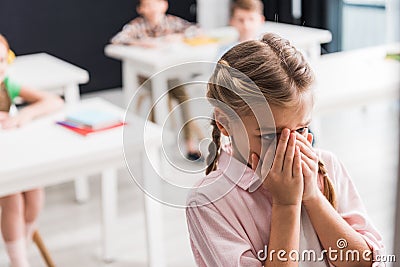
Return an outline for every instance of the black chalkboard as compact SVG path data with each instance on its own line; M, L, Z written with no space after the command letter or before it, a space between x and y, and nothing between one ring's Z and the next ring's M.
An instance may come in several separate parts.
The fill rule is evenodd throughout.
M0 32L7 37L13 50L19 55L41 52L46 52L86 69L90 72L90 82L86 85L81 86L81 93L121 86L121 71L120 62L106 57L104 53L104 47L112 36L120 30L124 24L137 16L136 7L138 1L126 0L56 0L0 0ZM170 2L170 13L181 16L191 21L195 21L195 14L191 13L195 0L175 0Z

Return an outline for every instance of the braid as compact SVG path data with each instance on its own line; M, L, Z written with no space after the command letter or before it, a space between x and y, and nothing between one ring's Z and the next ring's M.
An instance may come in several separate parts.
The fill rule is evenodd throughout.
M333 185L330 178L329 177L326 168L324 164L320 159L318 162L319 171L318 169L318 171L323 177L323 188L324 186L323 194L335 209L337 208L336 195Z
M216 121L214 115L214 119L210 122L213 128L212 133L213 142L209 144L208 151L209 149L209 154L207 158L207 164L206 175L215 170L216 170L217 165L217 161L221 144L220 137L221 137L221 133L217 126Z

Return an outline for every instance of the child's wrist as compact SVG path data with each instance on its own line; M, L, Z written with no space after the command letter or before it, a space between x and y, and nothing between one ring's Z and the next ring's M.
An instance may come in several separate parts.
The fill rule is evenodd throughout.
M303 205L307 208L316 204L321 203L321 201L325 198L321 191L319 190L317 190L316 194L312 196L308 197L310 198L304 199L302 201Z
M295 210L296 210L300 208L301 210L301 202L292 204L283 204L275 202L272 202L272 208L278 209Z

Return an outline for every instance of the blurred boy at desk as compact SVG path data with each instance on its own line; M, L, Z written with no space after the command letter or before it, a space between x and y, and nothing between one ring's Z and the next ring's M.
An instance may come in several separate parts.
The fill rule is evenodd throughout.
M155 48L163 46L166 42L181 41L184 35L192 30L196 30L196 26L188 21L172 15L166 14L168 7L168 0L140 0L139 4L137 7L137 13L141 16L134 19L123 27L122 31L120 32L111 39L111 44L133 45L148 48ZM173 88L169 92L170 98L176 99L182 110L183 122L187 124L183 128L187 150L187 158L194 161L200 159L201 155L196 146L195 138L202 139L203 135L200 129L192 119L187 104L180 105L189 99L189 98L183 86L174 87L180 83L178 79L170 79L168 87ZM139 76L139 81L142 85L148 77ZM140 98L138 104L140 107Z

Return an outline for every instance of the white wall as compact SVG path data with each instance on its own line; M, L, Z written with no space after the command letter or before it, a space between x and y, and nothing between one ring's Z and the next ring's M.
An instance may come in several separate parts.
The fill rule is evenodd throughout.
M201 27L205 29L210 29L224 26L228 25L230 14L230 0L197 0L197 20Z
M400 41L400 0L387 0L386 3L386 20L387 34L386 38L388 42Z
M380 45L386 43L387 38L386 19L386 12L385 8L377 8L360 6L348 5L343 5L342 38L342 50L349 50L371 46Z

